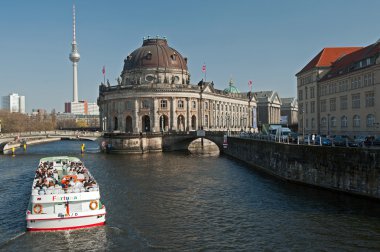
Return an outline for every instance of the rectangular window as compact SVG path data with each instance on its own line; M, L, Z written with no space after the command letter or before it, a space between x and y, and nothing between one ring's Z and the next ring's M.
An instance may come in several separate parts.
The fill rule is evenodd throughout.
M315 98L315 89L316 88L312 87L310 89L310 98Z
M326 100L321 100L320 103L320 112L326 112Z
M352 97L352 108L360 108L360 94L353 94Z
M163 109L167 109L167 100L161 100L160 104L160 108Z
M369 92L366 92L365 95L365 106L368 107L374 107L375 104L374 93L373 91Z
M368 74L365 74L364 77L364 84L363 82L364 86L365 87L369 85L368 80Z
M340 99L340 109L342 110L346 110L348 107L348 100L347 96L341 96Z
M311 101L310 106L310 111L311 113L315 113L315 101Z
M309 88L305 87L305 98L307 101L308 97L308 89Z
M303 91L301 90L299 90L298 95L298 100L301 101L303 100Z
M143 100L142 103L142 108L144 109L148 109L149 107L149 101L147 100Z
M132 109L132 102L128 100L127 102L126 100L125 107L127 110L128 110Z
M196 109L196 102L194 101L192 101L192 109Z
M336 111L336 98L331 98L330 101L330 111Z
M178 107L179 109L183 109L184 107L184 101L182 100L178 100Z

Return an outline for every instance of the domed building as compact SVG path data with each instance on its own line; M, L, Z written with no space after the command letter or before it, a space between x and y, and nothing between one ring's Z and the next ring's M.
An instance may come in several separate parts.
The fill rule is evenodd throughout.
M133 133L171 131L169 132L189 131L201 129L216 131L250 129L254 126L254 120L252 112L256 110L256 102L255 97L240 92L230 82L229 91L216 89L213 82L207 82L201 81L197 84L190 84L190 75L187 65L187 58L182 56L178 51L170 47L166 38L153 38L144 39L142 46L131 53L124 59L124 66L117 85L112 86L102 83L99 88L98 104L100 109L100 116L102 131L110 133L114 132L121 133Z

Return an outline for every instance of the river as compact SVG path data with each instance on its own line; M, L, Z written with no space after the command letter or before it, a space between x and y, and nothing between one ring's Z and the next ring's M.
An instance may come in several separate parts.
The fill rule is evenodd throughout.
M244 164L224 156L215 157L194 155L180 152L137 155L109 155L101 153L90 153L80 154L81 141L62 141L28 147L27 151L17 150L16 156L4 155L0 156L0 250L9 251L45 251L49 250L62 251L157 251L380 251L380 203L333 192L287 183L258 172ZM35 170L40 158L54 155L72 155L81 158L99 183L102 200L107 207L106 226L82 230L34 233L26 232L25 213L28 202ZM88 150L96 148L95 142L85 142Z

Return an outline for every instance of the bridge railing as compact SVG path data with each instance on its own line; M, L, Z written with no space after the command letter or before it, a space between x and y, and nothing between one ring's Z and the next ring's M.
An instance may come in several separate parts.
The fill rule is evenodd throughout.
M4 133L0 133L0 138L14 138L19 137L17 138L36 136L56 135L59 136L91 136L95 137L101 135L101 133L97 132L77 131L59 130L55 130L53 131L36 131L22 132Z

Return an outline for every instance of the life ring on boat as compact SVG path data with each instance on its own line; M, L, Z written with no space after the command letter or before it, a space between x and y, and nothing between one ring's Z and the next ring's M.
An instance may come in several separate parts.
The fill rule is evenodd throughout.
M43 207L42 206L41 204L35 204L33 208L34 213L39 214L43 213L42 212Z
M91 210L94 210L98 208L98 202L93 200L93 201L90 202L89 206Z
M64 176L61 182L63 184L69 184L71 179L73 179L74 182L78 181L77 180L77 175L67 175L65 176Z

